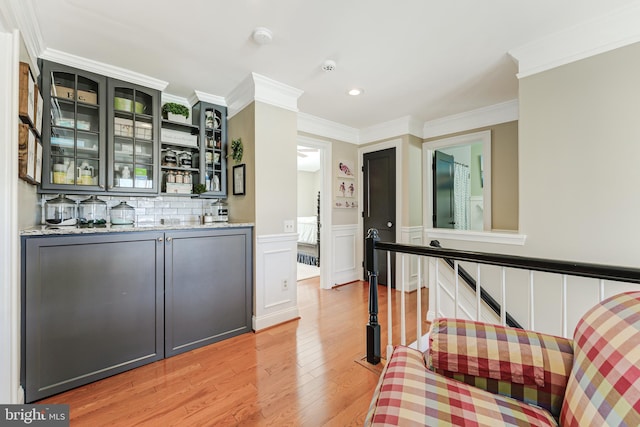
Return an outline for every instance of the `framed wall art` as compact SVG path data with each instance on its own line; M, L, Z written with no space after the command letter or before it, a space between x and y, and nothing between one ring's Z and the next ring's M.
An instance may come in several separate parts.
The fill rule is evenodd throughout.
M246 164L237 165L233 166L233 195L244 195L246 191L245 175L246 171Z

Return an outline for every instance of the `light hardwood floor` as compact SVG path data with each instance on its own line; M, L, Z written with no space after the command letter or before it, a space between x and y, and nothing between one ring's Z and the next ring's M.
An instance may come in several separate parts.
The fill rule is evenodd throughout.
M224 426L245 425L270 426L362 426L382 364L370 369L358 362L366 353L365 326L368 320L368 283L357 282L329 290L319 290L318 277L298 282L298 301L301 318L257 333L249 333L151 364L43 400L37 403L66 403L70 405L71 426ZM380 286L380 322L386 330L386 289ZM415 292L408 295L408 307L415 312ZM409 331L415 331L415 314L406 326ZM393 292L393 305L399 306L398 293ZM382 332L383 355L387 337ZM422 294L425 308L426 290Z

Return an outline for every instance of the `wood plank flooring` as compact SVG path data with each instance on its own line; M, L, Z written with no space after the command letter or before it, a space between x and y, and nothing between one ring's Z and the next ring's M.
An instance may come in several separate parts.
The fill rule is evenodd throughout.
M364 356L366 351L365 326L368 320L368 283L356 282L329 290L320 290L318 277L298 282L298 302L301 318L257 333L250 333L160 361L42 400L37 403L66 403L70 405L71 426L318 426L359 426L363 423L382 365L369 369L356 362ZM383 352L386 341L386 289L379 286ZM415 313L415 293L407 295L407 308ZM415 315L407 321L407 332L415 334L416 324ZM393 304L399 308L399 293L393 292ZM399 341L397 319L394 326L394 341ZM423 290L423 307L427 306L427 292Z

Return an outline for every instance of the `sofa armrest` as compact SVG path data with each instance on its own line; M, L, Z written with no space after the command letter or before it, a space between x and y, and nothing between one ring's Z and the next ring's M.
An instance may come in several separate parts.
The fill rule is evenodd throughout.
M425 355L425 362L429 368L439 373L485 389L543 407L557 417L560 411L573 361L572 341L564 338L513 328L459 319L436 319L432 324L430 335L430 346Z

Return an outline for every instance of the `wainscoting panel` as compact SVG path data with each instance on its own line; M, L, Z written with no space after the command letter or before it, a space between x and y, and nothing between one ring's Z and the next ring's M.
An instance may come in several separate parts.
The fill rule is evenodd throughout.
M333 245L332 262L333 269L332 276L334 285L338 285L351 282L359 279L361 275L360 271L362 267L358 266L356 250L357 246L357 224L347 225L334 226L332 230L332 241Z
M253 320L253 327L256 331L300 317L297 305L296 270L297 234L287 233L288 234L257 236L256 249L256 275L255 306Z

